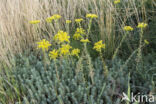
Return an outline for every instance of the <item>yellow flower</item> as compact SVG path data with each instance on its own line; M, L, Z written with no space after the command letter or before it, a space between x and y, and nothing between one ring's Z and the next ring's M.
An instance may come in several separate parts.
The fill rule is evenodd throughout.
M149 43L145 38L144 43L148 45Z
M58 43L69 42L71 41L69 41L70 37L68 34L66 34L68 33L60 30L54 37L54 40L58 42Z
M58 56L58 51L54 49L55 50L50 51L49 54L50 59L56 59Z
M82 28L77 28L75 33L73 37L75 40L80 40L82 38L81 34L85 34L85 30Z
M134 29L130 26L125 26L124 29L126 31L133 31Z
M61 18L61 16L57 14L55 14L52 16L47 18L46 21L48 22L52 22L53 20L57 20Z
M85 30L82 28L77 28L76 33L83 34L85 34Z
M83 21L83 19L81 18L77 19L75 19L75 22L79 23Z
M54 20L57 20L61 18L61 16L57 14L55 14L51 17L53 21Z
M44 39L39 42L37 42L38 46L37 47L38 49L47 50L49 50L47 49L51 46L50 42L45 39Z
M35 20L33 21L29 21L30 24L36 24L40 23L40 20Z
M69 24L73 21L70 20L66 20L66 23Z
M79 41L85 43L90 42L88 39L82 39Z
M80 49L73 49L71 53L72 56L76 56L79 57Z
M70 54L70 50L72 47L68 44L66 45L62 45L60 49L59 49L61 57L62 55L65 56Z
M120 0L114 0L114 4L116 4L120 3Z
M75 41L76 40L80 40L82 38L81 34L77 33L75 33L73 37Z
M55 21L56 19L60 19L62 17L60 15L56 14L52 16L54 17Z
M139 28L143 28L147 27L147 24L145 23L139 23L137 27Z
M90 19L94 18L98 18L99 17L95 14L88 14L87 13L86 18L92 18Z
M102 40L99 41L94 44L93 50L94 49L99 52L101 52L101 49L105 49L106 45L102 43Z
M52 23L53 18L51 17L49 17L45 20L50 23L51 21Z

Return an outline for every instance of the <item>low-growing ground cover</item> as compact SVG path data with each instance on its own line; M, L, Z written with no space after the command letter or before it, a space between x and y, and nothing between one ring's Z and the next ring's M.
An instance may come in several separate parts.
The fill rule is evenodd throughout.
M12 29L16 32L15 33L13 42L14 46L5 43L10 42L8 37L3 38L5 33L7 37L10 32L4 32L5 26L1 24L1 35L2 45L0 48L2 51L0 61L1 61L0 72L0 104L77 104L155 104L156 98L155 99L156 85L156 65L155 34L156 32L154 27L155 25L155 2L151 0L149 1L140 1L108 0L104 1L96 0L91 0L90 5L88 0L84 2L80 0L79 4L88 5L88 8L84 10L79 8L76 15L66 17L63 12L59 13L59 11L50 15L51 16L44 17L40 14L41 19L38 17L30 20L23 19L21 24L22 31L16 27ZM73 1L59 1L50 2L50 0L46 2L37 2L42 5L42 6L55 3L53 6L60 4L63 8L67 3L70 7ZM14 2L8 1L8 2L2 1L7 5ZM42 8L45 14L48 10L45 13L46 8ZM28 33L30 36L24 36ZM7 53L5 49L9 49ZM81 7L80 5L76 4L77 6ZM58 8L55 10L62 10ZM148 7L151 3L152 6ZM103 9L109 7L109 9Z

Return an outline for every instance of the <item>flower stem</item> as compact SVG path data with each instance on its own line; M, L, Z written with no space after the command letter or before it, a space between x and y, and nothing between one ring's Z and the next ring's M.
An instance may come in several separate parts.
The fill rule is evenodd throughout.
M119 50L122 45L123 42L127 36L128 32L126 32L126 33L122 38L121 42L120 43L116 49L113 55L112 59L116 59L115 58L117 55Z
M59 77L58 70L57 66L56 61L54 58L54 63L55 67L56 75L59 81L60 78Z
M45 72L47 70L47 66L46 68L47 64L46 54L45 50L41 51L43 52L43 60Z
M92 19L90 19L89 23L88 27L89 25L88 29L87 38L88 38L91 28L92 23Z
M92 61L90 56L87 50L87 43L84 43L84 51L87 58L89 70L89 74L91 78L92 83L94 84L94 78L93 80L94 75L94 71L92 70L94 70L92 65Z
M104 74L107 78L108 73L108 69L104 59L101 51L100 52L100 57L103 63L104 70Z
M143 35L143 29L141 27L140 38L139 45L137 57L137 70L139 66L139 63L143 63L141 62L142 60L142 47Z

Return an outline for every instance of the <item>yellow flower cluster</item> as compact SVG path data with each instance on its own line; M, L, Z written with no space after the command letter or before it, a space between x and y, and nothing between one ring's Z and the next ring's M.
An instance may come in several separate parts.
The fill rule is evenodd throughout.
M70 55L70 50L72 47L68 44L64 45L62 45L60 49L59 49L61 57L62 56Z
M30 24L36 24L40 23L40 20L35 20L33 21L29 21Z
M85 34L85 30L82 28L77 28L77 29L73 37L75 40L80 40L82 38L81 34Z
M145 38L144 43L148 45L149 43Z
M95 14L88 14L87 13L86 18L89 18L94 19L92 18L97 18L99 17Z
M59 43L67 42L71 42L69 41L70 37L67 32L61 31L62 30L58 31L58 33L54 36L54 40Z
M76 56L79 57L80 49L73 49L71 53L72 56Z
M75 19L75 22L78 23L82 22L84 20L81 18L77 19Z
M50 59L56 59L58 56L58 51L54 49L55 50L50 51L49 54Z
M147 24L145 23L139 23L137 27L139 28L143 28L147 27Z
M55 14L52 16L47 18L46 21L48 22L52 22L53 20L57 20L61 18L61 16L57 14Z
M51 21L52 23L52 18L50 17L49 17L45 20L50 23Z
M66 20L66 23L69 24L73 21L70 20Z
M49 52L49 55L50 59L54 59L54 60L60 56L65 56L70 55L74 56L79 57L80 51L80 49L76 48L77 49L72 49L72 46L70 46L70 37L67 32L65 32L61 30L59 30L57 34L53 37L54 41L58 43L58 44L55 45L52 51ZM82 18L77 18L79 19L75 19L75 21L77 24L78 22L80 27L76 29L76 31L73 37L76 40L80 40L80 42L85 43L86 43L90 42L87 37L83 37L83 35L86 35L86 31L82 28L81 27L80 22L84 21L83 20ZM51 46L50 42L45 39L44 39L39 42L37 42L38 46L37 47L38 49L42 49L43 51L47 50L48 51L50 46ZM48 22L52 22L53 20L57 20L61 18L61 16L57 14L56 14L52 16L47 18L46 21ZM90 19L97 18L99 17L95 14L88 14L87 13L86 18L92 18ZM35 24L40 23L40 20L36 20L34 21L30 21L31 24ZM66 20L66 24L69 24L73 21L69 20ZM104 46L102 45L101 47L103 48Z
M38 49L47 50L48 52L48 48L51 46L50 42L45 39L44 39L39 42L37 42L38 46L37 47Z
M85 43L91 42L87 39L81 39L80 42Z
M83 34L85 34L85 30L82 28L77 28L76 33Z
M134 29L130 26L125 26L124 29L126 31L133 31Z
M73 37L74 40L80 40L82 38L81 34L77 33L75 33Z
M101 40L94 44L94 47L92 48L99 52L101 52L101 49L105 49L106 45L102 43L102 40Z
M120 0L114 0L114 4L116 4L120 3Z

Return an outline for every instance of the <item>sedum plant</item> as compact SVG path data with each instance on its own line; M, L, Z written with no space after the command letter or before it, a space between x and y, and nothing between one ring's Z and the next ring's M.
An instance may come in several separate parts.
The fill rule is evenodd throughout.
M85 20L81 18L75 19L75 21L78 25L74 34L75 35L70 35L69 25L71 22L70 20L66 20L66 31L60 29L59 24L59 20L62 16L56 14L52 16L47 18L46 22L51 24L51 28L55 30L54 32L55 35L51 36L50 39L44 39L38 42L37 43L38 55L29 55L26 57L22 56L16 60L16 64L12 73L11 74L13 77L15 82L19 82L16 85L18 93L18 99L15 103L30 104L51 104L49 103L58 104L102 104L106 103L111 104L120 104L121 102L122 92L127 92L130 97L130 91L132 90L130 84L130 78L134 78L129 70L130 68L128 65L131 61L136 52L137 53L137 57L140 61L141 57L141 48L146 44L150 43L145 39L143 45L143 30L147 25L143 23L138 24L138 28L141 28L139 48L135 50L125 62L117 58L118 52L121 47L123 42L126 38L129 33L129 31L133 31L133 28L130 26L126 26L123 28L127 33L123 36L119 45L116 49L113 56L112 60L105 60L103 53L108 45L101 40L97 41L92 48L99 53L100 58L98 58L93 61L88 50L88 44L91 44L90 34L91 32L93 19L99 18L96 14L87 14L86 17L88 21L88 28L84 29L81 23ZM71 45L71 40L79 42L83 47L80 49ZM34 21L30 21L30 24L34 24L36 25L40 23L39 19ZM53 27L54 24L58 27L55 29ZM22 93L19 97L19 92L20 90ZM136 72L136 75L140 75L140 73ZM3 87L6 87L6 84L3 84ZM136 68L133 67L134 71ZM121 1L117 1L118 3Z
M56 63L52 62L54 61L53 59L45 72L44 67L44 65L41 60L42 56L41 59L37 59L34 55L27 57L21 57L20 62L17 61L18 64L21 63L23 64L20 66L16 66L12 74L15 78L15 79L18 83L18 89L22 91L25 95L21 97L22 104L26 104L26 102L29 102L29 104L47 104L51 103L56 104L78 104L82 103L89 104L102 104L106 102L109 103L115 103L113 102L119 103L120 99L120 93L125 90L127 86L124 86L125 83L127 83L128 74L124 73L120 73L119 67L123 62L120 60L116 60L113 62L109 62L109 67L111 72L109 73L107 78L105 78L102 72L103 72L103 63L100 58L96 59L93 64L94 72L95 73L93 77L95 83L92 83L92 81L90 77L88 80L84 79L83 73L81 71L78 75L75 70L76 64L76 59L72 61L66 62L68 61L64 59L61 61L57 59L55 61ZM55 69L55 63L57 66L57 72ZM118 87L120 86L118 85L124 85L122 86ZM24 60L28 60L27 62ZM59 78L57 76L58 74Z

